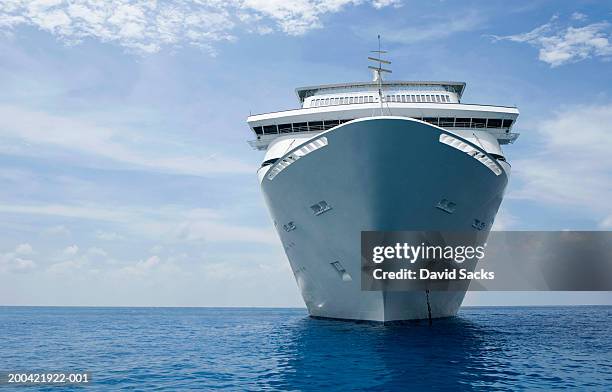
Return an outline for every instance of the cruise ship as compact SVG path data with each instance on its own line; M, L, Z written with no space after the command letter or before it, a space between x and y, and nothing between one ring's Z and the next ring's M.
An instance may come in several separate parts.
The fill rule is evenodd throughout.
M519 136L512 130L519 114L517 107L462 103L466 83L439 81L386 81L383 77L390 62L379 58L384 51L379 50L376 57L367 57L374 62L373 81L321 85L296 88L300 108L248 116L247 122L255 137L249 143L254 149L266 152L257 173L264 198L309 314L315 317L383 322L448 317L457 313L466 291L366 291L361 288L361 232L420 230L471 231L486 236L490 230L503 197L511 170L501 146L513 143Z

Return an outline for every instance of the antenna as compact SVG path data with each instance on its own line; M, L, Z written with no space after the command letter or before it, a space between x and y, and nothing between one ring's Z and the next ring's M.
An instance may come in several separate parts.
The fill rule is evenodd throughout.
M368 68L373 70L374 76L373 81L378 82L378 87L379 99L381 106L381 115L383 115L384 106L383 106L382 83L382 73L392 73L392 71L388 69L382 68L382 64L391 64L391 62L381 58L383 53L384 54L388 52L381 50L381 46L380 35L378 35L378 50L371 51L371 53L376 53L378 57L373 57L369 56L367 60L373 61L378 63L378 67L372 66L368 66Z

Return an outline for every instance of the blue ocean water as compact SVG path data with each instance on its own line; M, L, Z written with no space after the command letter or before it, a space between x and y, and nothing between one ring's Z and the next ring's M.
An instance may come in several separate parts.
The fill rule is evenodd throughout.
M312 319L301 309L220 308L70 308L0 307L0 372L21 369L90 371L94 382L86 387L62 386L12 386L14 390L173 390L203 390L223 388L231 390L468 390L547 390L564 388L576 390L612 391L612 306L583 306L579 307L503 307L463 308L458 317L434 321L431 326L424 322L387 326Z

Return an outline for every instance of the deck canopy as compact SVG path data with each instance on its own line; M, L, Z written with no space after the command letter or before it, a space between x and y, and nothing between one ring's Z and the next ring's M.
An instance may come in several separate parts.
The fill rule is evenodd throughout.
M336 92L349 91L378 90L378 82L372 81L360 82L321 85L316 86L300 87L295 90L301 105L305 99L311 96L319 94L332 94ZM438 88L442 88L447 91L456 93L459 100L460 100L466 85L464 82L434 81L383 81L382 84L383 89L390 89L406 87L419 88L427 89L433 87Z

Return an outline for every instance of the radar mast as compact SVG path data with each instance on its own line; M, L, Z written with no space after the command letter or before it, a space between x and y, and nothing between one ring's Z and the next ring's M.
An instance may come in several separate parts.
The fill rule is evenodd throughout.
M378 66L368 66L369 69L373 70L374 77L373 81L378 83L378 90L381 113L383 116L384 107L382 89L382 73L392 73L392 71L388 69L382 68L382 65L385 64L389 65L391 62L387 60L382 59L382 54L386 54L388 51L381 50L381 46L380 35L378 35L378 50L370 51L372 53L376 53L376 57L368 57L368 60L378 63Z

